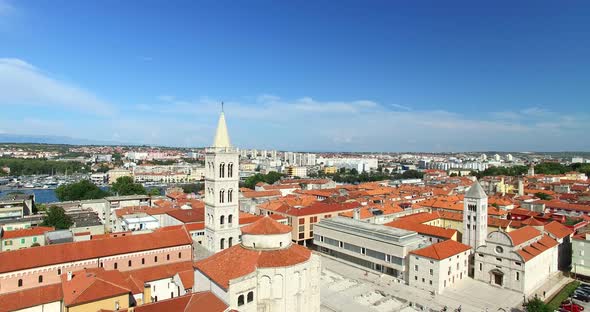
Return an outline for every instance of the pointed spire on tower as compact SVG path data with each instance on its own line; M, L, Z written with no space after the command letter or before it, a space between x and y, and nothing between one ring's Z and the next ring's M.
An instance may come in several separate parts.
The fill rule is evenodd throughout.
M470 198L477 198L475 199L487 198L487 196L485 192L480 184L478 180L476 180L468 190L466 194L465 193L465 197Z
M224 112L224 105L222 101L222 108L218 122L218 124L213 144L212 148L213 147L220 148L224 148L231 147L230 140L225 119Z

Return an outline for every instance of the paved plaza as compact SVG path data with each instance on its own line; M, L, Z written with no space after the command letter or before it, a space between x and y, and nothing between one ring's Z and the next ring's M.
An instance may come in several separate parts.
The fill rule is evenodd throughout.
M440 311L446 306L449 312L461 307L461 312L482 311L520 311L522 307L523 295L516 292L496 287L469 278L437 295L398 282L389 276L376 274L341 262L331 257L322 255L321 297L322 305L322 311L346 312L371 311L381 312L388 311ZM546 291L547 296L561 288L569 280L557 275L549 280L540 288L539 292Z

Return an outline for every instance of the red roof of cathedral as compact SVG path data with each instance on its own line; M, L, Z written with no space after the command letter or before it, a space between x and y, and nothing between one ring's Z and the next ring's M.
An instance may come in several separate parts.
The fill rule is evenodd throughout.
M284 234L292 232L292 227L282 224L281 224L269 217L265 216L259 220L249 225L242 227L241 230L242 234L259 235L263 235Z
M541 232L533 227L530 226L526 226L521 228L507 233L507 234L512 240L514 246L515 246L519 245L540 235L541 235Z
M421 256L437 260L442 260L451 257L460 253L471 249L471 247L467 245L457 242L453 240L447 240L434 244L433 244L424 248L412 251L409 253Z
M241 245L236 245L195 263L194 267L222 288L227 289L231 280L244 276L253 272L258 268L264 268L292 266L309 260L311 256L311 251L304 247L297 244L293 244L289 247L284 249L274 250L257 250L245 248Z

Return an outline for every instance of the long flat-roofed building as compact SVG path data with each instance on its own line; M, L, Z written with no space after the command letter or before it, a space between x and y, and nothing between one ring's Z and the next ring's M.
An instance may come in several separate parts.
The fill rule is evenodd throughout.
M411 250L427 246L429 243L416 232L368 223L358 220L338 216L330 219L325 219L314 225L314 244L318 246L320 251L337 258L342 259L357 265L390 275L402 280L407 280L406 258Z

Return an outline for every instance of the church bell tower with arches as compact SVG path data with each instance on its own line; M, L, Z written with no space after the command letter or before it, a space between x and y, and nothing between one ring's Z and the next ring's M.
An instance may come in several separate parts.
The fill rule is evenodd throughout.
M239 157L237 148L231 146L222 103L222 111L219 117L218 123L213 145L206 149L205 164L205 246L209 251L216 253L239 243L240 232L239 221Z

